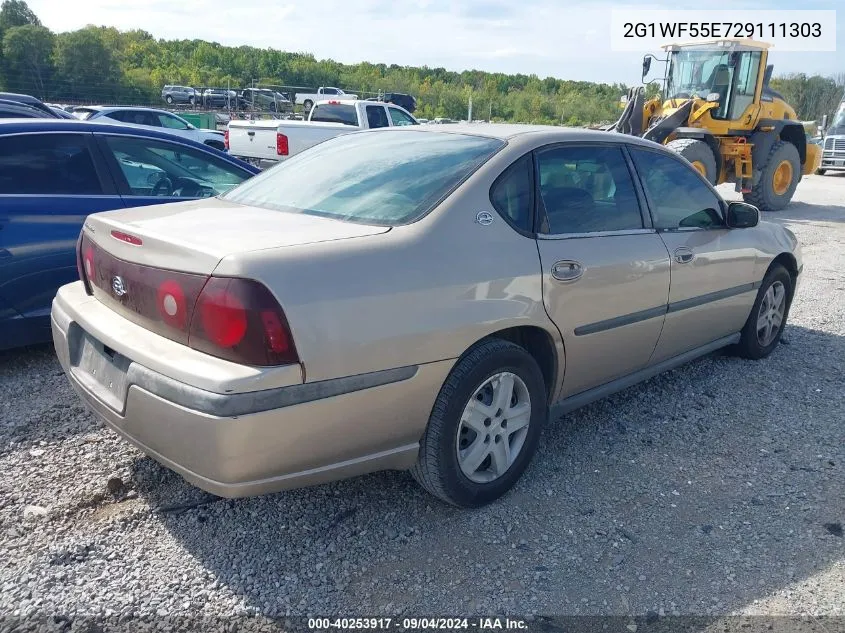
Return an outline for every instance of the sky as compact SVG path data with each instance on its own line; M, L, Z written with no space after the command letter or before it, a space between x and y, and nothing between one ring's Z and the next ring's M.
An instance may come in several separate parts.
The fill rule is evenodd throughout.
M683 0L641 2L594 0L300 0L85 0L79 3L62 0L27 0L44 24L56 32L73 30L89 24L144 29L160 39L203 39L233 46L247 45L314 54L319 59L329 58L349 64L364 61L447 68L456 71L475 69L496 72L534 74L565 79L634 84L639 83L642 53L612 52L610 45L610 16L612 8L640 9L645 22L651 9L700 9L702 4ZM828 75L845 72L845 28L837 25L836 52L803 53L772 50L769 61L775 65L775 75L792 72ZM809 0L799 5L781 0L727 2L713 0L705 4L708 9L840 9L837 19L845 21L845 4L839 0Z

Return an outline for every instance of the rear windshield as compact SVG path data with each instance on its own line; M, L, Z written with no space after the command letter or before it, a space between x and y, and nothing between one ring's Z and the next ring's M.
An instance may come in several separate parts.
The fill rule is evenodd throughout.
M356 110L354 105L330 104L318 104L313 108L310 120L317 122L341 123L346 125L357 126L358 122Z
M319 144L256 176L221 197L232 202L282 211L317 215L351 222L389 226L410 223L422 217L504 145L502 140L468 135L415 131L407 127L402 130L384 130L345 134Z

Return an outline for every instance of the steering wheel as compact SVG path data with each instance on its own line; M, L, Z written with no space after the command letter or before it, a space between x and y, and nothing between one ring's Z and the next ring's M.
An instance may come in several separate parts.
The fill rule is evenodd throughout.
M171 180L166 177L162 177L154 186L152 190L152 195L157 196L171 196L173 192L173 184Z

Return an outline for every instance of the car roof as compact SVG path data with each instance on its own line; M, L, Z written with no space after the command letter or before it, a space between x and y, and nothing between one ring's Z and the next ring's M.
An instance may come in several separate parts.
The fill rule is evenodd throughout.
M105 133L158 139L207 151L216 151L209 146L185 137L165 132L160 132L153 128L123 124L116 122L109 122L71 119L36 119L0 119L0 137L10 134L35 133L78 132ZM254 173L258 173L258 169L232 156L222 152L216 152L223 158Z
M599 130L581 128L545 125L484 123L458 123L444 126L431 127L401 126L380 129L396 129L435 133L482 136L506 141L522 136L531 135L536 136L545 135L549 136L549 142L615 140L615 141L652 147L657 144L631 135Z
M129 105L125 106L113 106L91 105L89 106L79 106L73 109L76 111L84 111L86 110L106 113L110 112L127 110L142 111L160 114L168 114L178 116L178 114L162 109L153 108L142 106L133 106Z

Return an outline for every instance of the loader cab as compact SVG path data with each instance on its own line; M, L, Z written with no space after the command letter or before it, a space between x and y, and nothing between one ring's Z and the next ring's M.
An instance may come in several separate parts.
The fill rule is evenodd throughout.
M759 102L759 91L762 87L762 71L765 67L766 48L761 44L750 45L729 40L724 42L689 45L671 45L664 47L669 53L665 85L665 100L677 100L698 99L719 104L709 111L713 120L737 121L745 117L750 106Z

